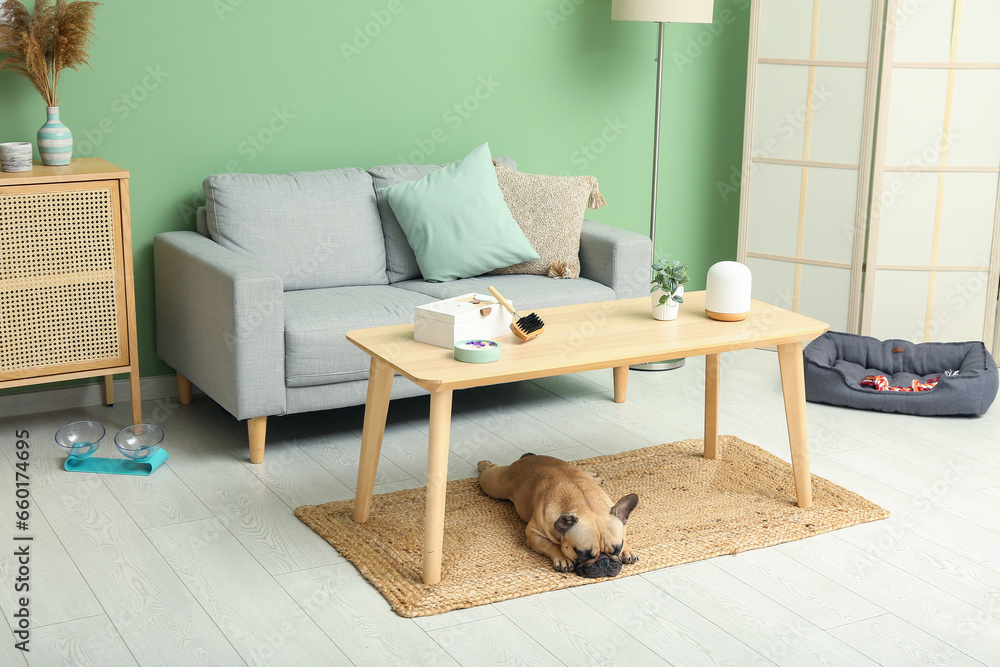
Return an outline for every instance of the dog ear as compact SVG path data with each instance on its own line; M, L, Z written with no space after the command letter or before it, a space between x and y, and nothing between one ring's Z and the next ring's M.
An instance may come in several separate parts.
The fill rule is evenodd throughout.
M554 527L558 533L563 534L578 522L578 516L573 513L567 513L560 516L555 522Z
M638 504L638 496L635 494L629 494L620 499L611 509L611 513L616 515L620 519L623 524L626 524L629 516Z

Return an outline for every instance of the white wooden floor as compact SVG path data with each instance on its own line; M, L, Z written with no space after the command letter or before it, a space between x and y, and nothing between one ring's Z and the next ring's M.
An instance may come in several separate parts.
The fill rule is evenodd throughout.
M145 404L144 415L165 427L169 462L148 478L66 473L52 435L61 424L85 418L103 421L111 435L127 422L128 404L0 418L0 581L0 665L456 665L943 665L1000 665L1000 403L983 418L916 418L809 405L812 470L889 508L891 519L766 549L423 619L400 619L354 568L291 514L296 506L352 497L360 439L361 407L270 420L265 464L249 465L244 427L202 395L189 407L165 400ZM631 373L627 404L612 403L610 370L457 393L449 470L452 478L475 476L477 460L510 461L529 450L573 459L701 436L703 359L692 359L677 372ZM723 355L722 429L788 458L776 354L759 350ZM427 398L392 402L376 492L422 485L425 470ZM30 573L31 652L14 650L15 535L32 535ZM28 532L14 529L14 432L29 430L32 513ZM119 456L108 440L99 455Z

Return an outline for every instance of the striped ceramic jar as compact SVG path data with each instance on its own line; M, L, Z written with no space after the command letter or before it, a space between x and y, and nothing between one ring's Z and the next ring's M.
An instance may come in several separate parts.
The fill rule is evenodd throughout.
M60 121L58 106L46 107L47 121L39 130L37 136L37 145L43 165L52 166L69 165L72 156L73 140L71 130Z

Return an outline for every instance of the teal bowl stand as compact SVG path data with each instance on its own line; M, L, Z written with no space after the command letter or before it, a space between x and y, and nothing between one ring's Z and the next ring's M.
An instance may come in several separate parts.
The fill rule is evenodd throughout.
M165 449L161 448L153 454L141 460L98 458L91 457L81 458L71 456L66 459L64 469L71 472L80 472L148 476L168 459L168 454Z

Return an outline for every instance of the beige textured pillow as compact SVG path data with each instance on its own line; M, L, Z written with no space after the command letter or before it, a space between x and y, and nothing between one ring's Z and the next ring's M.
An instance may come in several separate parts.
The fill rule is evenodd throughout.
M600 208L605 202L598 189L597 179L592 176L551 176L522 173L501 165L496 165L498 183L511 213L532 246L539 255L538 259L494 270L490 274L520 274L549 275L556 277L577 278L580 272L579 249L582 226L586 208Z

